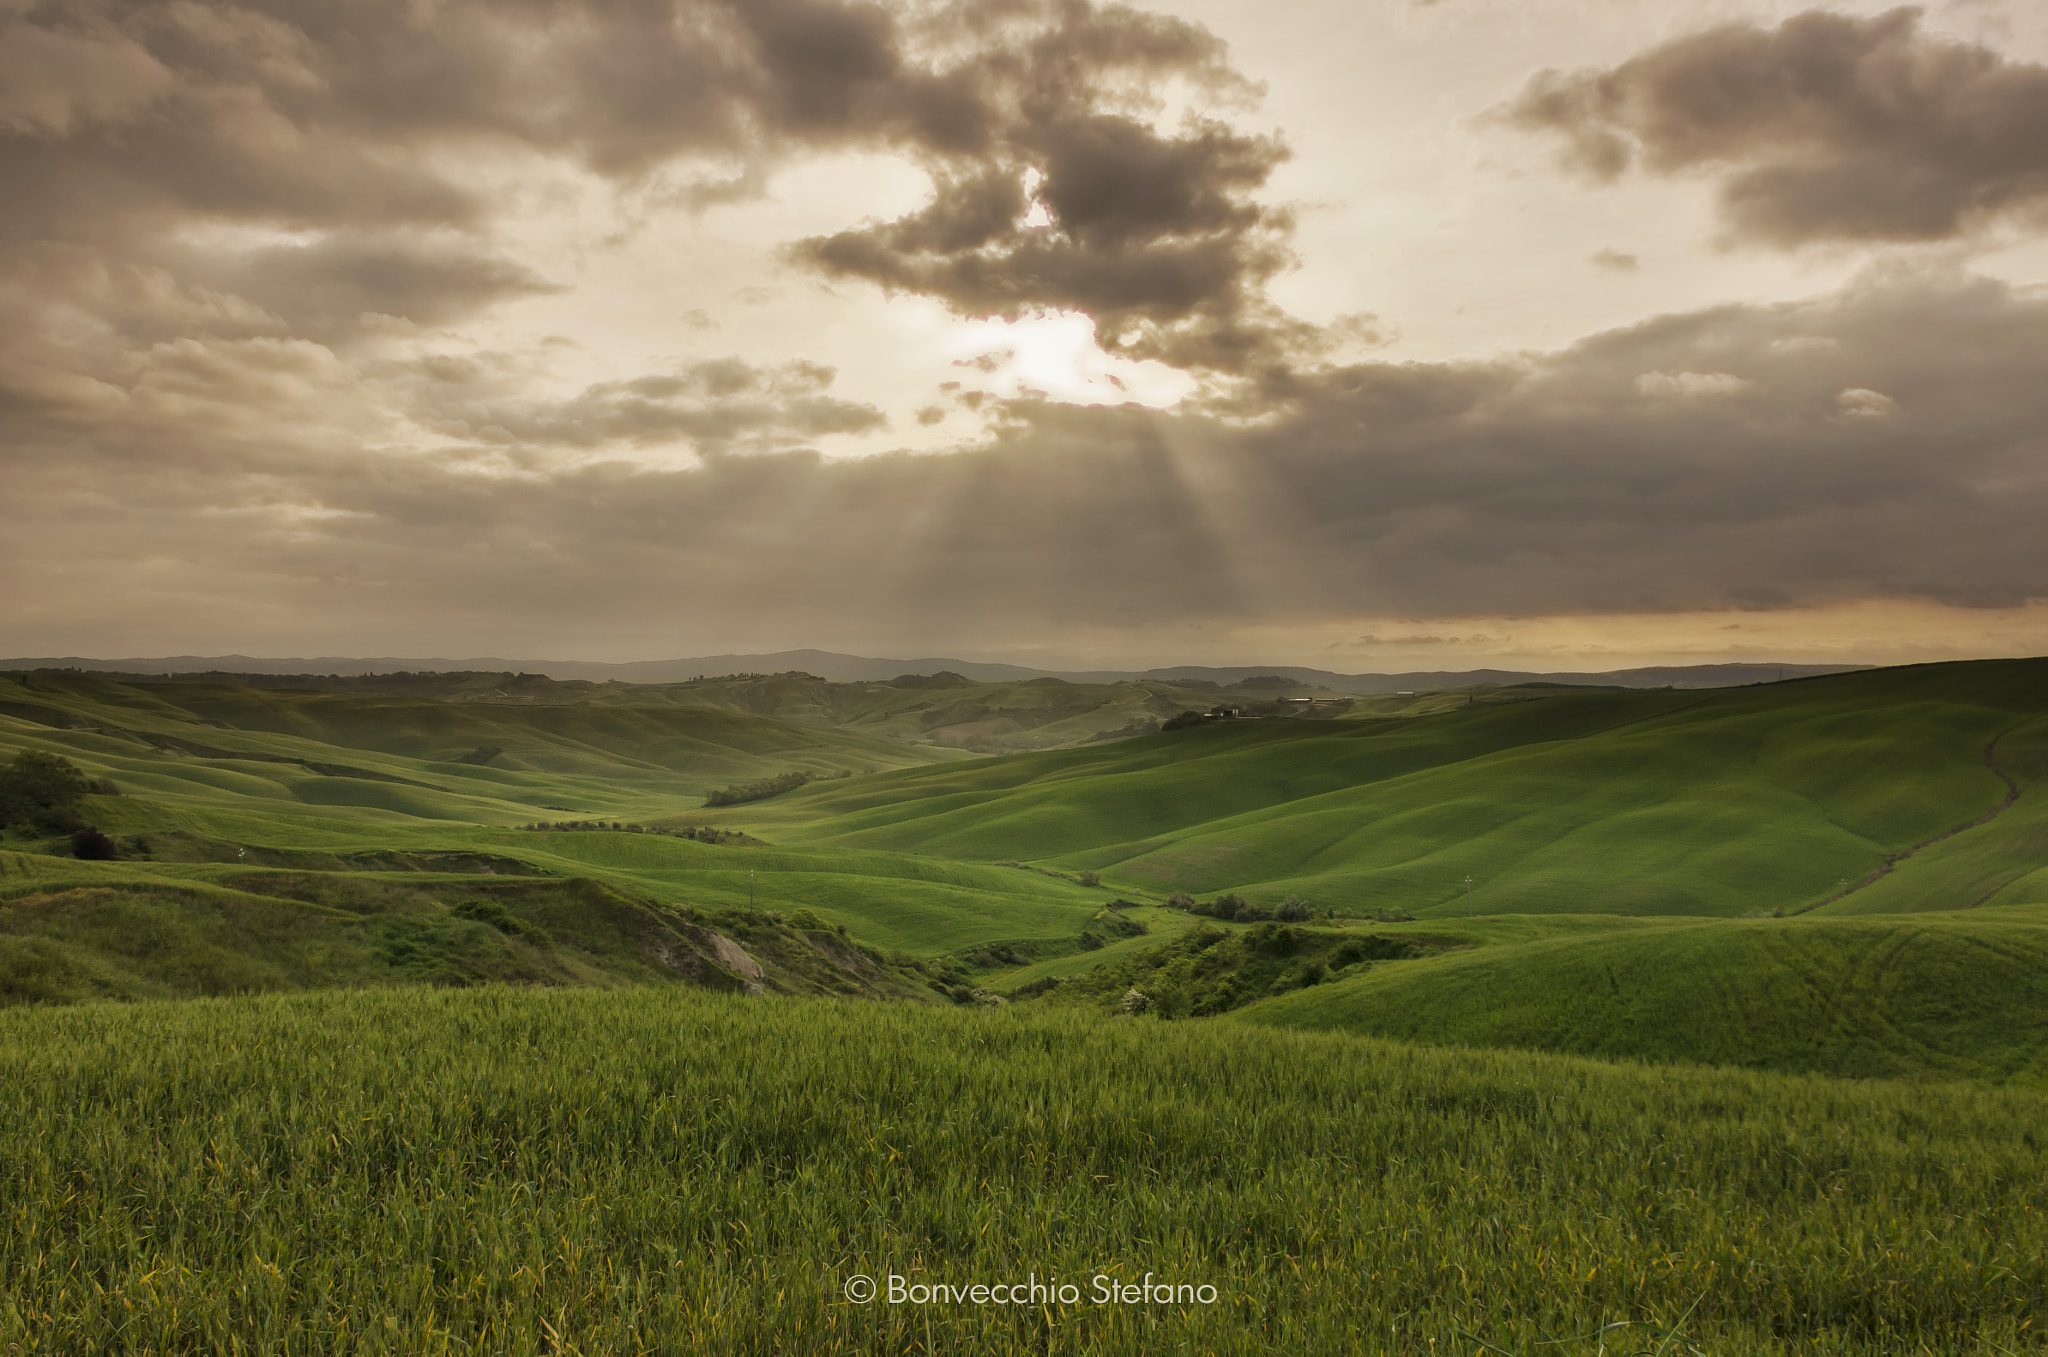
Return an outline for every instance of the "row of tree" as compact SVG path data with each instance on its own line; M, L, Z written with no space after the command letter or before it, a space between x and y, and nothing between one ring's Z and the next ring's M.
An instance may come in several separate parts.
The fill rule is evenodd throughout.
M1256 904L1235 893L1222 894L1205 903L1186 893L1175 893L1166 901L1168 908L1176 908L1195 915L1239 922L1256 922L1274 920L1284 923L1307 922L1315 913L1307 902L1297 895L1290 894L1271 910Z
M755 801L797 789L817 779L817 775L804 771L794 770L749 783L737 784L710 792L705 799L705 807L716 807ZM851 777L851 770L842 769L824 776L831 778Z

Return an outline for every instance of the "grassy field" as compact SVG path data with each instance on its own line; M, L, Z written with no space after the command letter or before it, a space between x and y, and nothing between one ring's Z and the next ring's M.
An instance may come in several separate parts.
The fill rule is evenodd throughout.
M644 691L485 675L333 687L0 676L0 761L37 749L118 785L75 802L116 854L87 861L49 824L15 823L0 859L0 1352L637 1352L1804 1354L2041 1352L2048 1235L2040 1139L2048 1077L2048 663L2000 662L1881 671L1724 692L1510 691L1357 705L1343 720L1221 720L1179 732L1094 743L1047 715L1091 696L1024 684L1009 734L1073 747L967 760L968 690L752 678ZM1032 1305L848 1303L855 1274L950 1286L1055 1276L1077 1297ZM1166 906L1173 890L1307 901L1308 922L1212 921ZM714 810L707 789L794 771L825 776L799 790ZM1214 1286L1214 1301L1097 1304L1098 1285L1137 1283Z
M1957 908L2042 893L2043 775L2048 760L2048 661L1918 666L1724 691L1571 693L1410 719L1232 723L1097 747L906 771L805 789L761 808L750 820L784 841L977 858L1013 856L1069 869L1093 869L1124 891L1238 891L1265 901L1290 893L1357 913L1393 908L1420 915L1583 912L1723 917L1824 907L1841 912ZM2015 788L2019 799L1991 821L1921 851L1921 845L1997 811ZM1832 896L1890 866L1865 899Z
M646 805L667 808L720 786L792 769L823 775L910 766L961 756L957 751L837 730L812 728L723 707L605 693L607 685L542 683L537 692L473 689L455 680L332 689L260 686L231 682L127 682L91 674L43 671L0 676L0 716L14 732L67 742L83 754L123 763L131 777L207 782L319 804L353 804L462 819L516 818L547 807L594 815L638 814ZM206 777L201 770L221 762L243 766L212 771L241 777ZM194 766L180 775L162 768L165 758Z
M1387 963L1242 1008L1229 1016L1235 1022L1374 1035L1433 1044L1562 1051L1612 1058L1781 1069L1859 1078L1960 1078L2048 1087L2048 907L2010 907L1953 914L1699 922L1490 946L1417 960Z
M588 954L557 913L544 929L549 956L528 955L541 937L514 939L451 914L466 899L504 894L503 873L596 883L646 908L808 917L879 949L927 957L999 944L1045 954L1069 950L1110 895L1045 873L896 853L774 848L750 838L716 844L658 834L517 829L561 817L652 818L697 803L695 787L787 760L794 742L841 739L716 710L643 704L600 740L603 708L427 705L410 697L242 688L225 684L135 686L67 673L0 679L0 762L22 748L58 754L123 793L88 796L78 811L122 845L118 861L77 861L61 837L16 826L0 843L0 1001L156 996L414 980L603 983L664 976L645 947ZM484 734L519 744L512 731L526 722L537 748L577 717L575 773L451 762L450 750ZM363 881L376 908L332 910L279 887L309 872ZM716 747L639 740L646 722L724 732ZM776 763L733 764L739 731ZM547 893L529 885L508 905L516 913ZM899 746L884 763L929 757Z
M1 1013L0 1351L525 1353L742 1352L1974 1353L2040 1350L2048 1283L2048 1190L2039 1169L2046 1100L2036 1094L1607 1066L1558 1057L1434 1051L1339 1036L1040 1012L749 1000L682 990L351 993ZM849 1304L850 1278L924 1285L1054 1278L1077 1285L1076 1304ZM1215 1303L1095 1303L1097 1275L1132 1284L1212 1285Z

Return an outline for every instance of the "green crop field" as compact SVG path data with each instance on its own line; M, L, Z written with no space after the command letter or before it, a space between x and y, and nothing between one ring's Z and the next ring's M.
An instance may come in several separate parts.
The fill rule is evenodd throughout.
M1607 1066L1552 1056L1438 1052L1354 1038L1195 1024L1108 1023L1074 1014L751 1000L683 991L486 991L362 993L14 1012L0 1017L0 1081L16 1104L0 1136L7 1230L0 1237L0 1344L14 1351L680 1352L1371 1352L1842 1353L2035 1351L2048 1306L2048 1193L2039 1169L2046 1100L2036 1094ZM910 1286L1022 1283L1033 1274L1077 1287L1066 1304L910 1304ZM1213 1302L1099 1303L1096 1277L1136 1284L1213 1286ZM850 1303L847 1282L902 1277L905 1302Z
M1885 669L1728 690L1502 689L1361 702L1326 720L1249 693L1241 717L1146 735L1147 721L1221 691L1158 685L829 684L799 674L637 687L490 674L334 680L0 674L0 1210L0 1352L925 1352L1957 1353L2042 1351L2048 966L2048 660ZM849 1303L852 1275L971 1287L1035 1273L1078 1284L1083 1298L1032 1305ZM1096 1304L1094 1277L1141 1285L1147 1272L1215 1299Z
M1491 947L1371 967L1363 973L1265 1000L1230 1015L1234 1021L1369 1034L1420 1042L1574 1052L1613 1058L1763 1067L1854 1077L1949 1076L2048 1087L2048 907L2014 907L1962 914L1694 923Z

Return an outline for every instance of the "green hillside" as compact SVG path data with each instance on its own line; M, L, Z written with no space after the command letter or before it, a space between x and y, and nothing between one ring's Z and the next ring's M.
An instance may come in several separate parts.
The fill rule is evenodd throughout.
M1336 971L1337 980L1260 1004L1245 1014L1408 1038L1848 1073L1910 1073L1998 1080L2036 1077L2043 1037L2026 1013L2042 998L2025 964L2048 887L2048 661L2001 661L1862 672L1762 687L1711 691L1503 690L1398 716L1220 720L1173 732L983 760L681 700L682 684L652 692L486 675L407 676L313 690L290 681L133 683L73 674L0 677L0 761L25 748L60 755L120 790L85 793L76 814L111 836L112 860L80 861L60 833L15 825L0 844L0 978L13 998L161 995L412 981L600 984L689 978L648 959L673 944L582 941L558 901L724 933L760 928L772 982L797 993L834 988L796 934L863 943L917 994L1053 996L1043 983L1100 971L1104 985L1156 965L1197 920L1161 906L1172 892L1237 893L1268 910L1290 894L1336 931L1429 937L1424 956L1275 965L1263 954L1170 981L1188 1013L1218 1012ZM863 754L900 764L713 810L700 805L706 784ZM918 701L960 688L945 680L880 689ZM459 913L482 900L508 910L510 932ZM783 696L815 680L775 675ZM1799 994L1850 995L1817 1008Z
M620 754L674 769L716 763L722 776L742 776L747 755L789 750L802 768L893 768L980 754L1067 747L1154 730L1172 714L1222 705L1253 715L1332 718L1352 713L1399 714L1514 699L1521 694L1497 691L1356 699L1285 679L1256 677L1228 687L1205 681L1081 684L1050 678L1004 683L973 682L952 674L906 675L887 682L834 683L803 673L728 675L664 684L601 683L508 673L404 673L354 677L211 674L172 676L118 675L46 670L15 676L17 681L59 701L98 700L246 730L280 733L427 759L464 757L483 747L502 750L493 766L579 771ZM0 691L0 710L23 699Z
M700 795L720 785L792 769L821 774L911 766L960 755L935 746L917 747L860 733L807 727L704 704L676 704L656 694L605 694L606 685L539 683L492 685L508 676L404 676L408 682L322 687L231 681L120 681L92 674L43 672L0 676L0 715L25 724L91 730L145 749L202 756L214 752L325 759L312 745L389 755L432 767L436 785L574 791L582 779L602 779L614 800L621 790L673 797Z
M2038 888L2042 773L2048 762L2048 661L2000 661L1867 672L1718 692L1575 692L1409 719L1229 723L1104 746L888 774L785 796L753 818L785 841L989 859L1015 858L1098 872L1121 890L1240 891L1265 900L1296 892L1318 905L1361 912L1392 908L1419 914L1600 912L1700 916L1866 907L1862 890L1829 904L1846 887L1869 882L1868 908L1958 908Z
M575 711L557 707L476 708L227 685L139 687L71 675L0 678L0 764L26 749L57 755L120 793L85 795L74 816L111 836L112 861L80 861L61 832L21 823L7 827L0 850L0 1001L208 994L340 984L513 982L598 984L696 978L691 927L759 934L768 987L838 993L865 966L847 944L788 936L787 919L821 938L837 929L876 950L925 958L991 947L1049 956L1075 951L1109 895L1053 875L889 853L777 849L745 834L709 842L657 833L520 828L540 823L619 824L695 805L707 775L787 766L801 744L848 754L847 739L706 709L655 709L646 721L667 730L717 731L719 740L664 747L673 768L653 764L631 728L584 724L566 773L452 761L433 743L443 711L464 742L483 732L550 758L567 746L547 741ZM859 973L850 988L884 994L942 978L949 994L972 985L958 969L898 983ZM478 901L494 901L533 931L511 934L460 913ZM609 942L592 943L559 900L577 900ZM555 885L505 883L506 876L551 877ZM603 918L631 916L625 936ZM419 757L392 750L425 741Z
M1230 1015L1230 1021L1380 1036L1427 1043L1559 1051L1610 1058L1748 1066L1868 1078L1931 1075L2048 1085L2048 907L1859 919L1815 918L1699 923L1480 948L1426 959L1372 965L1359 974L1261 1001Z

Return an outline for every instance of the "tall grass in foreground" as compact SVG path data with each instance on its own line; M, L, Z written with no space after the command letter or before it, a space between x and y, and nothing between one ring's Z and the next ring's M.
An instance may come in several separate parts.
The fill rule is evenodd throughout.
M753 1000L645 990L369 992L4 1012L0 1031L0 1352L1478 1353L1829 1353L2037 1351L2048 1310L2048 1210L2040 1152L2048 1100L2036 1094L1611 1066L1548 1056L1420 1050L1344 1037L1078 1015ZM855 1274L966 1286L1054 1276L1091 1298L1097 1273L1134 1283L1144 1275L1217 1288L1214 1305L853 1305L841 1293Z

